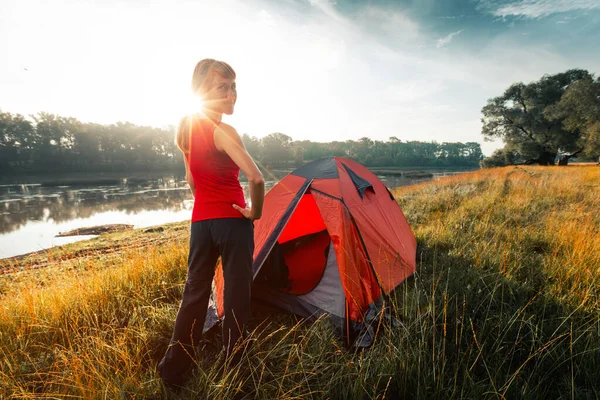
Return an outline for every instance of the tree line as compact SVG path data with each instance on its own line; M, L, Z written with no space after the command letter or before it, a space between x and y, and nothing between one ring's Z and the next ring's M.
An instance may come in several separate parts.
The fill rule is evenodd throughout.
M482 161L481 167L489 167L516 164L528 164L553 165L557 162L562 165L566 165L571 157L577 156L588 160L597 159L600 155L600 77L596 78L586 70L572 69L565 72L552 75L545 75L537 81L526 84L520 82L513 84L500 96L490 99L482 110L482 133L485 139L503 139L504 147Z
M134 171L175 171L184 169L182 157L174 142L175 126L162 127L140 126L127 121L109 125L81 122L76 119L43 112L29 117L0 111L0 173L43 173L77 171L81 172ZM289 136L282 133L273 133L261 138L243 134L242 139L249 152L264 168L293 168L315 159L330 156L341 156L350 158L371 167L414 166L477 166L483 157L479 143L445 143L410 141L402 141L396 137L390 137L388 141L379 141L364 137L358 140L335 141L326 143L314 142L307 140L295 141Z

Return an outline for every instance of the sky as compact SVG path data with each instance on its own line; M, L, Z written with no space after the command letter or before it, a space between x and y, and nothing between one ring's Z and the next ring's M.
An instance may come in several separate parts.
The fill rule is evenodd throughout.
M123 121L159 127L178 124L179 118L194 107L189 86L195 62L207 57L227 61L237 72L238 99L234 115L223 118L240 132L259 138L278 131L296 139L322 142L356 140L364 136L384 141L394 136L403 141L480 142L485 155L502 146L502 142L485 142L481 134L481 109L488 99L500 95L511 83L535 81L545 75L580 67L598 75L600 70L600 0L374 0L370 1L330 0L151 0L0 0L0 111L29 115L44 111L89 122L108 124Z

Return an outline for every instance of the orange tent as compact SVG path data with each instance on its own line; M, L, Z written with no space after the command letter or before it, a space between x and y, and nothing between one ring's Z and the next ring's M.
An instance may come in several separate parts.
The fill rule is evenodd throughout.
M326 313L338 328L348 345L367 346L372 343L373 330L369 325L381 314L386 296L416 270L416 240L399 206L385 185L365 167L351 160L338 157L329 157L306 164L286 176L266 194L262 219L255 221L255 237L253 298L260 299L304 317L317 317ZM215 296L218 316L224 315L222 302L223 280L219 265L215 278Z

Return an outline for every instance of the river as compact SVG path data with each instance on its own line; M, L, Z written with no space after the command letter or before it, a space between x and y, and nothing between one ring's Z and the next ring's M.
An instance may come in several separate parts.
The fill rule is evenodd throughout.
M135 228L139 228L186 220L190 217L193 204L193 199L183 177L168 176L142 179L115 179L109 182L91 184L74 182L68 183L34 183L29 179L18 182L0 185L0 259L10 257L90 238L95 236L56 237L59 233L81 228L109 224L131 224ZM416 179L398 175L377 175L389 188L393 188L456 173L458 171L434 171L430 177ZM266 181L266 190L270 189L276 182ZM242 183L247 199L249 195L247 183Z

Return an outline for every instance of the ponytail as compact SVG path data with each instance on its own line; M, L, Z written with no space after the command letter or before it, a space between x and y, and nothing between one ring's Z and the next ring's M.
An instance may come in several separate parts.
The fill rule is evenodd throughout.
M193 116L189 115L181 119L179 126L176 133L176 139L175 141L178 148L186 155L190 153L192 132L193 128Z

